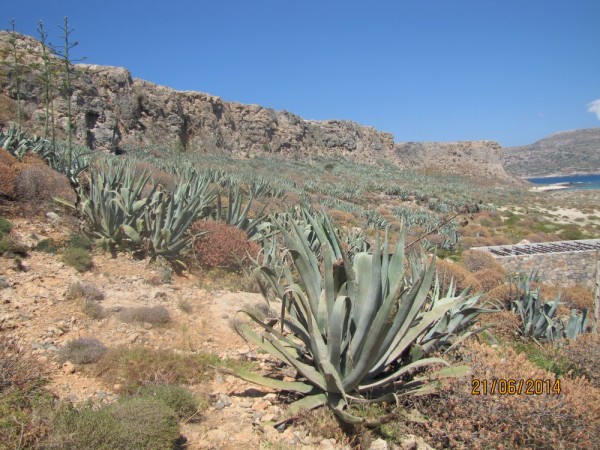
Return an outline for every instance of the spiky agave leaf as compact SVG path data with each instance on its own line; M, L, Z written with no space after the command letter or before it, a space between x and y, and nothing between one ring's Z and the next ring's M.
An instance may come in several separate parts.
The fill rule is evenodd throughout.
M444 301L424 310L434 273L434 263L427 265L426 259L411 260L407 270L413 271L410 278L405 276L403 235L390 255L387 233L382 245L378 238L371 252L359 252L351 262L329 220L324 227L318 234L322 259L317 258L309 237L300 225L292 220L290 229L273 218L272 223L282 236L299 278L298 282L289 275L284 277L285 283L268 268L261 267L259 272L272 286L282 304L280 321L291 337L264 324L255 317L250 317L264 330L259 334L246 325L238 330L244 337L297 371L304 391L311 385L313 393L291 406L293 410L302 405L317 406L326 403L344 420L353 423L361 420L344 411L352 402L377 402L394 400L394 394L427 391L434 388L437 381L410 376L415 370L434 365L450 366L442 358L424 358L402 365L402 359L423 333L433 326L452 308L467 300L466 294ZM239 376L251 382L269 382L240 372Z

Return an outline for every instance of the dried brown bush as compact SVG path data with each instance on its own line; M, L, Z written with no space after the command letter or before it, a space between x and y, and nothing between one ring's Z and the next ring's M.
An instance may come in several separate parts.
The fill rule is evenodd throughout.
M196 221L191 228L192 233L207 232L193 241L193 256L197 264L201 267L209 270L217 268L232 270L237 270L241 269L241 263L247 259L249 254L255 257L260 248L257 243L248 241L245 232L233 226L228 225L223 222L218 222L210 220L204 221Z
M435 397L418 397L408 400L430 419L425 424L412 426L417 433L429 437L430 442L437 448L539 448L550 449L597 448L597 437L600 432L600 391L583 378L574 379L564 378L560 379L561 395L498 395L473 395L471 379L447 381L444 389ZM554 375L533 366L523 354L518 354L510 348L496 350L486 345L471 342L462 349L460 357L471 366L472 379L488 380L488 387L492 379L537 379L555 381Z
M520 317L517 313L510 311L502 311L492 314L481 314L478 318L478 326L491 326L488 330L494 337L503 342L512 342L520 338L519 327L521 323Z
M24 165L18 173L15 183L15 189L16 197L19 201L28 203L32 205L39 204L49 201L54 197L60 197L72 202L75 201L75 195L66 177L53 170L49 166L36 163Z
M569 306L573 308L582 309L586 308L591 311L594 307L594 296L592 291L583 285L577 284L572 286L564 287L558 289L561 293L561 300Z
M586 377L596 389L600 389L600 334L591 333L579 336L576 340L569 340L567 344L563 346L560 350L561 355L565 357L573 367L575 372Z
M481 237L486 238L490 237L490 231L485 228L479 225L472 223L470 223L465 226L461 228L461 235L468 237Z
M515 297L515 291L516 293L514 286L512 289L508 283L505 283L497 286L485 293L485 298L491 301L502 304L506 308L510 308L510 303Z
M466 268L472 272L475 272L484 269L492 269L503 270L503 266L496 260L490 252L479 250L467 250L461 254L461 262Z
M477 279L462 265L448 260L436 260L436 270L442 292L446 292L450 285L452 279L454 279L454 283L458 292L460 292L470 286L471 286L471 292L473 293L481 291L481 285Z
M7 151L3 149L0 149L0 195L12 199L14 198L16 193L15 188L15 182L18 171L19 164L16 158Z
M498 269L494 268L487 268L477 271L473 274L479 283L483 292L488 292L501 285L507 280L507 274L506 270L502 266Z

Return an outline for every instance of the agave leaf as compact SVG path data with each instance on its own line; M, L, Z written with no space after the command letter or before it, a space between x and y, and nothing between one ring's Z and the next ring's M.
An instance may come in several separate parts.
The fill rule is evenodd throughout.
M221 368L218 370L220 370L238 377L247 381L271 388L286 391L296 392L304 394L308 394L314 391L314 387L308 384L301 382L290 382L264 377L247 370L239 369L232 371Z

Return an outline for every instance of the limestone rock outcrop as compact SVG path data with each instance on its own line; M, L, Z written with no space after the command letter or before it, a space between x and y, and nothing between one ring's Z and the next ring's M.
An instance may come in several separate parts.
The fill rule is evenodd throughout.
M455 173L478 177L484 176L503 181L512 179L502 169L499 158L500 146L492 142L424 143L395 143L391 134L349 121L338 120L318 121L306 120L287 111L278 111L260 106L229 102L205 93L176 90L134 78L127 69L78 63L74 69L73 92L71 97L74 140L95 150L106 151L139 147L169 148L193 152L219 152L234 156L249 157L266 154L297 157L314 156L343 157L366 163L384 160L402 167ZM20 89L24 126L37 134L43 133L45 117L44 88L35 70L27 69L22 72ZM0 125L5 126L16 118L17 105L15 76L7 66L0 67ZM41 43L31 37L19 35L18 44L26 66L40 61ZM67 129L66 99L55 91L53 103L56 128L59 137L64 137ZM10 61L9 33L0 32L0 56Z

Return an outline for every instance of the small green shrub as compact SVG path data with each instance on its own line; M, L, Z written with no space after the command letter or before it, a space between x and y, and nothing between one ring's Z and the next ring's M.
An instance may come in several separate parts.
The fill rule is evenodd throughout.
M67 361L77 364L87 364L97 362L108 348L95 338L83 337L68 342L59 350L58 357L59 362L63 363Z
M123 308L120 313L120 319L125 323L138 322L149 323L153 325L163 325L167 323L171 320L168 310L163 306L147 307L143 306L141 307L133 307Z
M149 397L158 400L171 408L180 420L187 420L198 415L199 402L189 390L183 387L175 385L157 384L153 384L144 386L140 388L137 395L144 397Z
M52 411L53 395L44 388L46 382L43 377L43 369L21 348L4 334L0 334L0 449L37 448L46 435Z
M91 253L88 250L80 248L68 248L63 255L63 262L68 265L74 268L80 272L84 272L90 270L93 266Z
M164 350L154 350L143 347L134 347L130 348L123 348L109 349L94 367L90 368L93 375L101 378L109 384L121 384L121 393L135 393L143 384L191 384L205 382L214 365L219 364L220 360L217 356L209 354L195 354L183 355Z
M177 419L172 409L160 401L146 397L127 397L109 406L94 411L90 405L78 410L71 407L64 407L56 417L51 443L51 447L69 450L81 449L108 450L129 450L134 449L161 450L174 448L180 434Z
M559 236L564 240L579 240L585 238L584 234L580 228L574 225L567 225L561 232L560 230Z
M0 216L0 238L8 234L9 234L12 229L12 225L10 221Z
M52 238L48 238L42 240L38 242L34 248L34 250L41 252L52 254L55 254L58 250L58 248L55 242Z
M86 236L82 234L76 234L74 233L69 236L68 247L73 248L79 248L88 250L92 250L92 241Z

